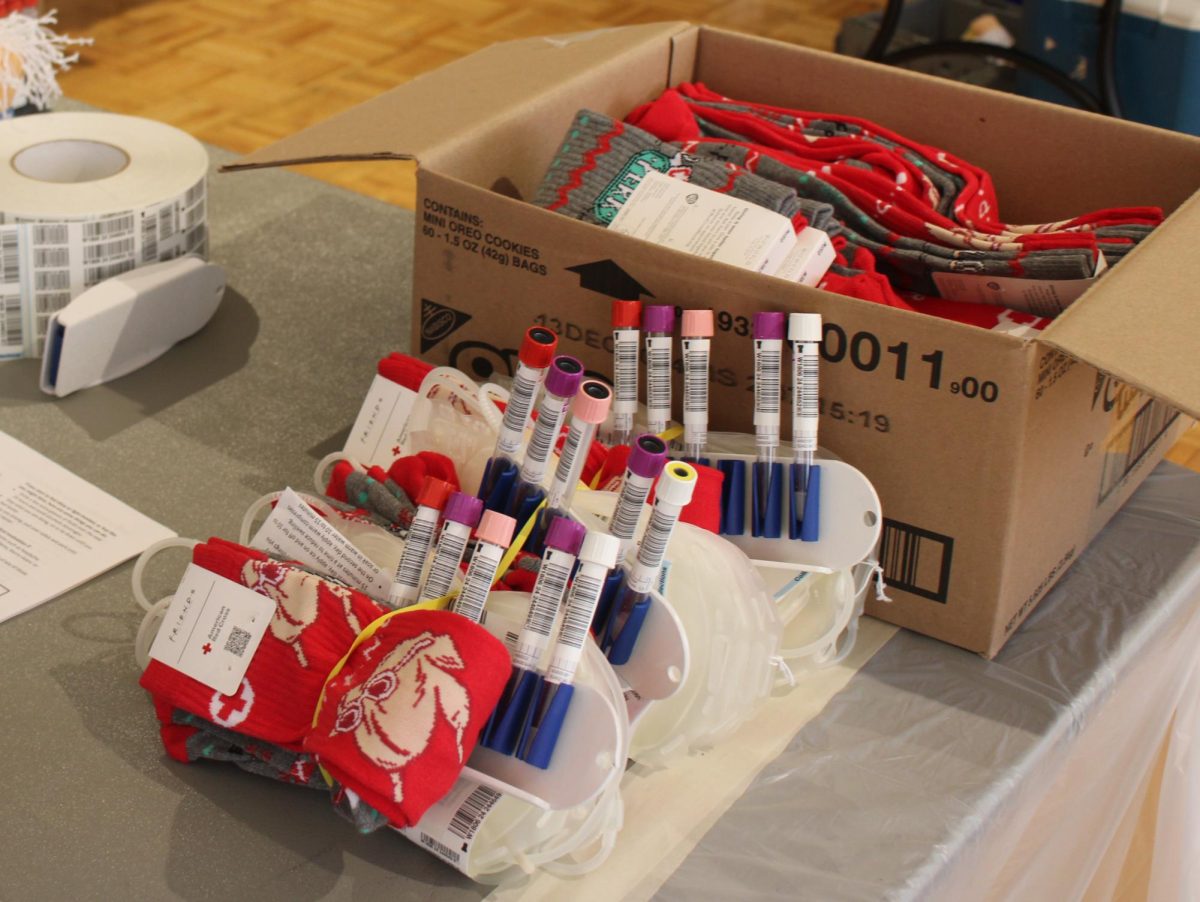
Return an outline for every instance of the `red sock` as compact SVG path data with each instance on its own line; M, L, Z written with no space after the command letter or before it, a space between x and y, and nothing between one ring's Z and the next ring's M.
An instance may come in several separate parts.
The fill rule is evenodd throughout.
M163 708L180 708L222 726L297 751L312 721L322 684L362 628L386 611L363 593L327 581L294 566L269 560L263 553L218 539L211 539L193 549L193 563L274 600L277 609L236 694L226 696L154 659L141 677L141 685L153 695L162 721ZM163 744L172 755L178 739L173 731L164 731Z
M352 654L343 670L327 685L317 723L303 743L335 780L359 794L366 803L400 827L416 823L427 808L446 794L462 769L502 692L512 664L504 644L471 620L446 611L415 611L392 618Z
M416 499L426 478L433 477L450 483L455 491L461 489L454 463L444 455L429 451L422 451L415 455L397 458L389 468L386 475L404 490L410 499Z
M589 448L588 453L581 468L580 479L584 485L590 486L593 480L601 471L610 453L610 449L598 440L594 440Z
M596 485L597 490L606 491L619 491L631 449L630 445L615 445L610 448L598 473L598 479Z
M923 313L991 330L1004 331L1024 331L1030 329L1040 331L1046 328L1053 320L1020 311L1012 310L1001 306L954 301L935 298L912 300L913 308Z
M531 593L537 578L541 559L538 555L525 551L521 551L515 557L512 564L499 581L500 587L507 590Z
M413 391L417 391L424 377L435 367L415 357L397 352L393 352L378 362L377 369L378 373L388 379L400 385Z
M697 480L690 503L681 510L679 521L690 523L714 533L719 531L721 508L721 496L724 474L715 468L691 462L697 473ZM657 487L657 482L647 497L647 504L653 505Z

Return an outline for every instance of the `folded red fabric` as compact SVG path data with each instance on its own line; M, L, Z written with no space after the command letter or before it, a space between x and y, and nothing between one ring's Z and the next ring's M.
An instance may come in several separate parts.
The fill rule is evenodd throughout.
M226 696L156 660L152 660L139 681L161 707L186 710L222 726L297 751L310 727L323 682L363 628L385 612L384 608L360 591L335 584L293 565L271 560L264 553L219 539L211 539L194 547L193 563L275 601L276 611L237 691Z
M413 391L417 391L425 376L433 369L433 365L410 355L398 352L394 352L378 361L377 369L378 373L388 379Z
M453 785L502 691L512 665L506 647L482 626L446 611L406 611L391 617L355 648L356 638L387 611L365 594L234 543L212 538L193 549L193 563L273 600L275 612L237 690L227 696L152 658L140 681L154 700L164 749L179 761L197 760L187 744L197 729L179 722L181 711L236 733L243 747L261 741L288 751L312 753L338 783L354 792L397 826L412 824ZM330 680L330 674L349 651L346 665Z
M316 724L304 741L304 749L312 753L337 782L352 789L396 826L410 826L451 788L500 697L512 665L505 645L473 621L447 611L415 611L391 618L351 654L344 668L326 686Z

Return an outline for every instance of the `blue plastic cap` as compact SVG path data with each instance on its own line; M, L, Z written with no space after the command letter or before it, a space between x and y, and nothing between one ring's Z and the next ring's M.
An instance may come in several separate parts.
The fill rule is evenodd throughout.
M498 706L494 715L495 724L487 738L486 747L506 755L512 755L516 752L524 727L528 720L528 713L538 688L540 677L536 672L525 670L513 670L516 681L508 700L502 701L503 709Z
M610 663L615 666L625 665L630 659L651 604L651 599L643 596L632 604L627 616L614 639L611 649L607 656Z
M768 467L756 462L753 466L752 487L752 507L751 532L754 537L778 538L782 535L783 487L782 463L773 463ZM765 507L759 500L765 498ZM761 484L766 480L766 485Z
M810 470L801 530L800 539L806 542L814 542L819 541L820 533L820 486L821 470L820 466L812 466Z
M528 763L543 770L549 767L569 709L574 690L572 684L554 683L542 680L533 704L530 708L531 716L521 748L519 757Z

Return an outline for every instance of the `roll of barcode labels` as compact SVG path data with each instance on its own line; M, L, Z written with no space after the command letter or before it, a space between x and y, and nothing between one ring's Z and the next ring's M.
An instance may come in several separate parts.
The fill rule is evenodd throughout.
M126 270L188 254L207 255L206 196L207 153L199 142L182 131L151 120L105 113L63 112L24 117L0 122L0 359L41 355L49 317L86 289Z

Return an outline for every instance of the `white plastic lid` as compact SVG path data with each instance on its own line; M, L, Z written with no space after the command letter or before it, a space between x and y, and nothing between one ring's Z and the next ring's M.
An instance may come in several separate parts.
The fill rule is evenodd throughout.
M690 503L697 481L697 471L689 464L679 461L671 461L665 468L659 480L656 492L656 499L682 507Z
M582 544L578 557L583 562L599 564L609 569L616 565L621 545L620 541L612 535L594 530L589 530Z
M822 328L822 318L820 314L814 313L789 313L788 335L789 341L814 342L819 342L823 339Z

